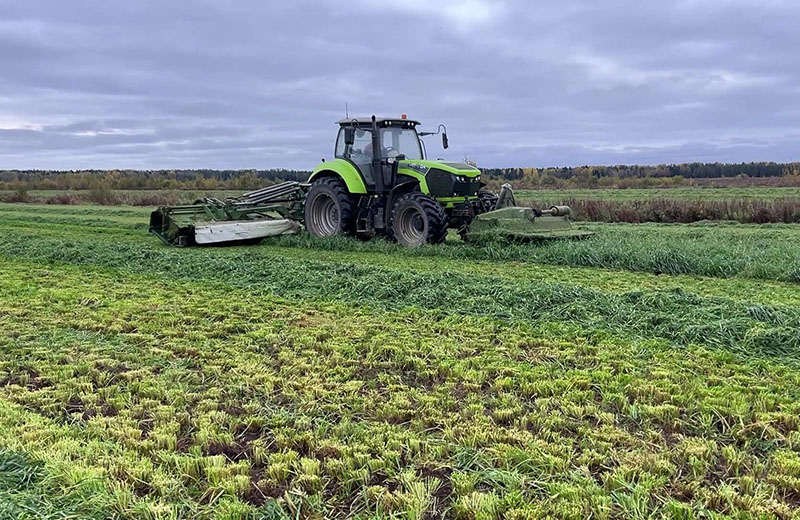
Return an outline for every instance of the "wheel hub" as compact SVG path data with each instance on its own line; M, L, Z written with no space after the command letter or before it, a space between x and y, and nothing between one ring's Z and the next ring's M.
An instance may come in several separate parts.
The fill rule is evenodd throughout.
M396 235L409 245L418 245L423 243L425 239L426 225L425 219L421 212L416 208L412 207L408 207L403 210L395 223Z
M335 234L339 231L340 223L340 216L338 206L333 198L325 193L321 193L314 199L310 214L313 228L318 232L320 236L330 236Z

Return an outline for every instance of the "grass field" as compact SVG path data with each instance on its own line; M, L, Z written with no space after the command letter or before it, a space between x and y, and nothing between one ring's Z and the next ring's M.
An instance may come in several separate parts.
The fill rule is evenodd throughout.
M750 225L584 224L597 234L581 242L475 247L456 241L409 251L386 243L283 237L253 247L170 249L146 233L147 208L0 204L0 518L442 518L800 518L800 225Z
M691 223L706 220L729 220L744 223L800 223L800 187L759 187L731 188L691 187L656 189L588 189L520 190L516 192L518 202L522 205L543 208L563 204L570 205L573 219L583 221L637 223L647 222L668 223ZM192 203L196 199L208 196L222 198L240 195L242 191L220 190L203 191L191 190L101 190L35 190L27 192L0 191L0 202L18 202L60 204L83 204L155 206Z

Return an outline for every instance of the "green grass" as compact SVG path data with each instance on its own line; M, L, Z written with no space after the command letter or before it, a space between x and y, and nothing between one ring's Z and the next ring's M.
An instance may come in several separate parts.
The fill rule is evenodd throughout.
M604 327L668 339L684 346L700 340L710 346L746 352L756 351L777 356L795 356L800 348L800 313L789 307L762 304L755 305L718 298L703 298L680 289L661 291L634 291L618 294L603 292L574 285L458 273L444 270L424 272L375 266L356 262L330 262L272 254L265 247L253 253L253 248L200 250L148 249L118 243L117 237L109 236L88 244L55 239L27 237L15 243L8 234L0 242L6 250L26 258L100 267L123 265L131 272L169 278L219 283L273 293L283 297L321 301L340 301L387 311L415 308L438 314L467 314L519 321L552 321L569 318L570 323L589 329Z
M108 511L101 495L90 492L87 486L76 486L71 489L60 489L55 494L52 484L45 479L46 475L42 463L28 460L23 454L0 450L0 518L23 520L50 520L70 518L97 519L107 518Z
M646 272L648 263L643 266L628 265L637 270L621 276L607 269L566 267L538 263L548 259L541 253L542 245L527 248L491 247L482 249L466 247L454 237L445 246L408 250L378 240L366 243L349 240L316 241L303 237L285 237L268 241L269 247L248 248L246 255L275 254L280 256L386 266L393 269L442 270L553 282L579 282L583 285L615 292L645 289L689 288L694 293L762 303L788 302L797 303L800 299L796 284L751 280L744 276L733 279L714 279L685 275L662 276ZM798 239L800 226L758 226L727 224L679 225L614 225L592 224L584 226L596 231L611 230L606 234L613 238L617 229L633 233L631 247L624 254L656 255L662 247L669 251L682 250L691 242L679 239L691 235L701 255L705 254L702 245L721 241L717 248L729 256L721 260L730 263L747 262L752 271L760 264L777 273L786 270L782 263L792 264L792 242ZM0 205L0 224L28 233L63 237L65 232L103 234L114 240L124 237L126 243L136 242L140 248L163 251L162 245L145 233L150 208L123 206L106 207L98 206ZM584 251L587 243L592 249L597 242L593 239L583 243L564 243L575 252ZM239 254L241 248L213 249L216 255ZM648 245L636 246L635 238L647 239ZM764 259L763 250L778 258L771 260ZM565 263L569 259L555 257L554 263ZM782 261L778 250L790 255ZM700 271L695 265L686 271Z
M589 223L575 226L595 232L595 236L579 241L554 241L530 244L516 244L500 243L477 247L466 244L453 237L450 242L442 246L431 246L410 250L378 240L362 243L350 240L331 240L324 244L303 235L268 240L271 244L322 249L374 252L409 257L432 257L456 260L481 260L542 263L553 265L593 267L676 275L688 274L722 278L737 277L800 282L800 249L794 246L800 238L800 225L741 225L733 223L705 223L690 225L658 224L609 224Z
M541 264L606 268L674 275L695 275L724 278L735 277L794 282L800 281L800 249L795 246L800 240L800 225L790 224L760 225L745 225L732 223L701 223L690 225L652 224L618 224L586 223L576 227L592 230L596 235L580 242L560 241L532 244L492 244L482 247L470 246L453 237L444 246L432 246L409 250L378 240L363 243L352 240L316 241L306 236L286 237L270 240L269 244L297 248L403 256L411 259L420 257L465 261L535 262ZM41 239L45 230L52 230L52 236L62 236L66 232L80 234L93 230L115 238L125 233L127 243L138 243L143 250L156 250L157 244L144 234L149 208L0 204L1 241L27 243L36 243L26 237L32 234Z
M2 206L0 224L0 512L11 518L47 518L61 509L78 517L187 518L796 518L800 493L800 297L795 283L752 279L655 274L637 270L552 265L551 248L584 247L592 241L501 249L468 247L456 242L417 251L400 250L387 244L339 240L320 243L299 236L250 247L170 249L146 234L146 209ZM786 260L777 253L798 229L792 226L597 226L618 229L621 246L635 254L635 237L663 247L697 243L685 265L698 260L703 246L741 245L726 258L744 254L756 234L769 262ZM602 234L593 240L601 248L613 238Z

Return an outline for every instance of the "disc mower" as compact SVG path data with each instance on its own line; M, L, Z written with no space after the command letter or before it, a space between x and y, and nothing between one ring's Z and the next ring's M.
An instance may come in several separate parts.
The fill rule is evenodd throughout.
M527 240L558 238L579 238L591 234L571 228L568 206L555 206L545 210L517 207L510 184L503 185L499 195L485 190L480 170L470 163L427 159L425 145L420 137L440 134L443 148L449 148L446 128L440 124L436 132L417 132L418 121L401 118L380 117L345 119L339 121L333 160L321 162L312 172L307 183L287 182L224 200L206 198L189 205L159 208L151 214L149 230L171 245L208 244L260 239L269 236L299 232L301 223L315 238L349 234L365 240L380 235L409 247L444 241L450 229L456 229L464 240L479 241L500 239Z

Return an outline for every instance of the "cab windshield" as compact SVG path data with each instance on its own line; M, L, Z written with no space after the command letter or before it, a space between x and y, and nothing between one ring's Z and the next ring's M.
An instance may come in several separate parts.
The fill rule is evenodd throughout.
M379 128L379 134L381 146L381 158L388 158L403 155L408 159L415 160L424 160L421 144L417 132L412 128L389 127ZM366 163L371 161L373 157L372 146L372 134L371 130L360 128L356 130L353 145L346 145L343 136L344 129L341 128L337 139L335 157L346 158L357 163Z
M423 159L421 147L416 130L408 128L392 127L380 128L381 143L383 148L383 157L395 157L399 155L404 155L406 159L419 160Z

